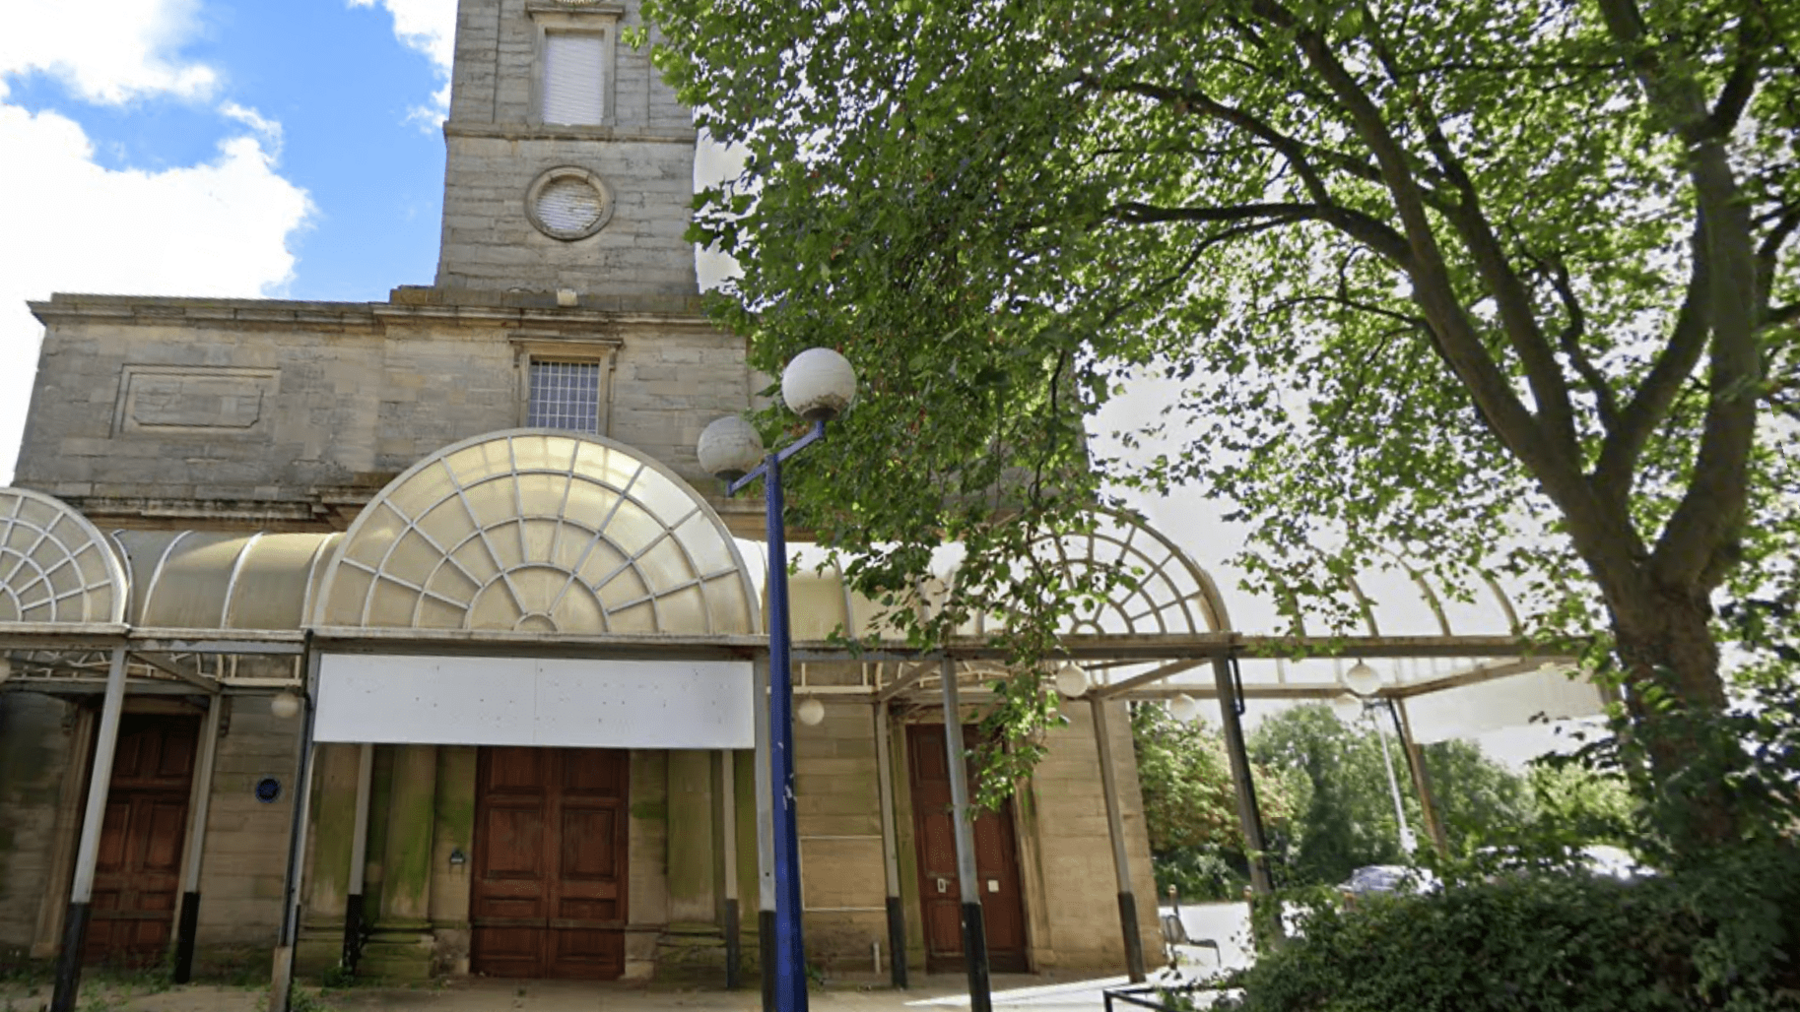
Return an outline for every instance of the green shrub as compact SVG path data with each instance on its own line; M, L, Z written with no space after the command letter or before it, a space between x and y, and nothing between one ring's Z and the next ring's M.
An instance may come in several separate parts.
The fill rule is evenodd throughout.
M1570 872L1540 870L1458 885L1429 896L1364 899L1352 909L1320 904L1305 920L1303 934L1230 982L1244 991L1236 1006L1243 1012L1652 1012L1700 1010L1743 1012L1800 1009L1800 854L1788 843L1736 850L1673 875L1627 883Z

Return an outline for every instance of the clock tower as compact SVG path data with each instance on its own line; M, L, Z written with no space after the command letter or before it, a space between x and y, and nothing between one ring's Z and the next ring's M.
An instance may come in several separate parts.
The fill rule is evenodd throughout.
M647 47L635 50L621 41L621 31L643 24L637 5L599 0L460 0L450 114L446 125L447 167L437 288L505 292L573 292L577 297L692 296L697 292L693 245L685 236L691 213L695 135L691 115L651 65Z

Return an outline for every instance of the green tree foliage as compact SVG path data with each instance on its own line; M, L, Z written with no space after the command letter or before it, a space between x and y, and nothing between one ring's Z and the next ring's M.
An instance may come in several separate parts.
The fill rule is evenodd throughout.
M1302 936L1261 958L1231 983L1244 989L1242 999L1215 1006L1247 1012L1525 1012L1554 1009L1560 1012L1772 1012L1800 1008L1800 971L1784 954L1800 936L1800 861L1792 848L1733 848L1676 875L1626 883L1568 871L1510 874L1425 896L1370 899L1349 911L1320 905L1307 917Z
M1330 885L1344 881L1359 865L1404 863L1389 788L1375 736L1345 725L1322 703L1287 709L1262 721L1248 743L1255 762L1296 773L1299 781L1290 831L1273 837L1274 858L1286 885ZM1416 806L1409 813L1409 823L1418 827Z
M1273 856L1287 886L1330 885L1344 881L1354 869L1363 865L1409 863L1399 843L1391 792L1381 756L1381 741L1366 718L1347 724L1324 704L1307 704L1284 710L1263 720L1248 742L1252 758L1263 767L1288 774L1292 792L1292 816L1271 833ZM1633 844L1636 839L1636 807L1621 779L1596 774L1574 760L1534 764L1522 776L1493 761L1472 743L1452 740L1427 745L1420 749L1453 862L1467 859L1483 848L1504 847L1540 853L1596 843ZM1421 848L1432 846L1403 751L1390 732L1388 744L1408 821ZM1386 719L1378 710L1367 717Z
M1752 596L1793 575L1800 482L1800 242L1800 5L1752 0L1465 0L1159 0L1111 6L1068 0L651 0L663 34L655 59L712 136L745 152L744 174L702 198L695 236L737 257L744 274L726 288L719 318L753 337L754 361L771 372L803 346L836 345L861 368L864 402L823 450L792 471L796 520L855 555L849 574L864 591L898 600L946 538L970 549L949 608L911 632L929 643L975 612L1011 611L1004 645L1042 671L1079 596L1030 552L1039 533L1070 528L1107 487L1197 482L1253 525L1252 587L1319 614L1321 596L1347 605L1345 575L1399 549L1456 586L1498 569L1532 581L1535 628L1601 637L1626 687L1634 737L1657 781L1692 816L1678 833L1690 853L1736 834L1731 759L1684 776L1700 747L1692 736L1727 705L1711 605L1717 595ZM1156 457L1089 458L1083 424L1146 374L1176 385ZM1052 697L1026 677L1009 684L997 721L1025 742L1052 715Z
M1236 899L1248 877L1248 866L1226 746L1219 731L1204 723L1185 723L1175 719L1159 704L1138 704L1132 709L1132 729L1146 823L1159 893L1173 884L1186 899ZM1256 794L1266 832L1284 833L1293 813L1293 779L1267 767L1254 768Z

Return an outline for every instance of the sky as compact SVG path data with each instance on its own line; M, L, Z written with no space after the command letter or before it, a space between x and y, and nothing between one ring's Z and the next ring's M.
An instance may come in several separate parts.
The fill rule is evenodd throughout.
M0 485L10 484L43 331L24 303L62 292L377 301L400 284L430 284L435 273L443 170L442 121L447 103L455 0L97 0L74 7L51 0L0 0Z

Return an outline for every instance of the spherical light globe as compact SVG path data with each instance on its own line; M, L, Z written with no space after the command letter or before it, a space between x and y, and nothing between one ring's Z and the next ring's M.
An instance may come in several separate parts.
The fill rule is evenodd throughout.
M1332 699L1330 704L1334 713L1339 720L1347 724L1355 722L1364 715L1363 698L1351 692L1345 692Z
M301 706L299 698L291 692L284 691L271 698L270 705L270 713L278 719L292 719L299 713Z
M1192 723L1200 718L1200 708L1198 702L1186 693L1174 696L1168 703L1170 713L1176 720L1185 723Z
M740 416L732 415L719 418L708 425L699 438L697 448L699 463L706 472L727 481L733 481L754 469L762 461L764 449L761 437L750 423Z
M856 389L856 376L853 367L841 354L829 348L813 348L802 352L791 360L783 373L781 383L783 398L791 410L809 421L829 421L841 415L851 405Z
M1359 696L1371 696L1381 688L1382 680L1378 672L1364 661L1359 660L1343 674L1342 681L1349 690Z
M821 701L816 698L809 697L804 699L796 706L795 715L799 722L807 726L817 726L823 721L825 714L825 708Z
M1089 686L1088 676L1079 666L1071 663L1062 666L1055 675L1055 687L1060 694L1068 698L1075 698L1084 694Z

